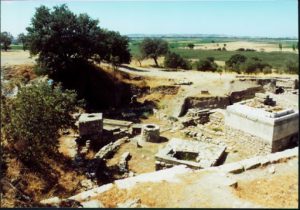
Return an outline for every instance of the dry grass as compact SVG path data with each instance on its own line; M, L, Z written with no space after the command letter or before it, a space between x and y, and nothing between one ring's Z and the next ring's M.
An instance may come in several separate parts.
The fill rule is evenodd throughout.
M260 179L253 180L249 181L243 181L239 182L239 186L235 192L238 197L244 199L248 200L261 205L265 206L269 208L298 208L298 178L297 173L286 173L288 174L281 175Z
M149 67L155 66L155 63L153 59L146 59L142 61L141 62L141 66L140 65L140 64L137 60L133 59L132 60L130 64L131 65L136 67ZM164 61L164 57L159 57L157 61L158 63L158 65L163 66Z
M99 200L103 203L106 208L112 208L116 207L118 203L123 203L127 200L132 199L140 199L141 203L149 207L156 207L161 208L168 207L172 206L172 200L178 201L183 197L181 196L182 186L179 184L171 183L164 181L156 183L150 182L140 183L135 186L131 189L119 189L115 186L110 190L96 197Z
M65 198L81 191L80 181L86 179L85 175L75 170L71 165L69 161L62 156L58 156L55 158L51 155L44 156L41 161L46 169L37 169L33 163L31 166L26 165L22 162L16 159L14 152L7 150L8 156L6 159L7 165L7 170L2 172L5 179L15 187L11 187L8 183L3 191L2 203L2 207L29 207L42 200L50 197L57 196ZM28 202L21 201L18 196L19 192L21 192L25 195L29 196L32 201ZM49 177L53 177L50 180Z
M118 163L122 154L126 152L130 152L131 158L128 163L129 169L134 172L138 174L144 173L151 172L155 171L155 154L158 152L159 148L163 147L166 143L155 143L145 142L145 143L142 148L137 148L136 144L132 142L130 142L121 146L120 148L114 156L113 158L108 161L108 166L114 165Z
M11 80L17 80L15 79L21 80L25 79L29 81L34 79L38 76L33 72L34 65L28 64L24 64L20 65L15 65L3 68L3 75L4 79Z

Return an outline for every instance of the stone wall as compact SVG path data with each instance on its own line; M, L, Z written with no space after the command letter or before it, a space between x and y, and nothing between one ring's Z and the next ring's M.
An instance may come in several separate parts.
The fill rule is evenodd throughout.
M231 92L229 96L230 98L230 102L231 104L237 102L247 99L249 99L255 97L255 94L259 92L264 92L264 90L262 86L256 86L258 87L254 87L248 88L244 90Z
M288 143L289 136L294 135L298 133L299 115L297 112L293 113L286 114L286 115L273 118L274 117L267 116L268 112L260 109L254 108L239 104L235 104L227 107L227 113L225 119L225 125L235 128L259 137L272 146L272 152L277 151L277 149L283 149ZM281 144L275 141L281 141L284 145L278 146Z

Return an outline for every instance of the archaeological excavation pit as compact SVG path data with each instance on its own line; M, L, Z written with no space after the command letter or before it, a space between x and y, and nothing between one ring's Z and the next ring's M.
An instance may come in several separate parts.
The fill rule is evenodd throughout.
M183 164L195 169L206 168L217 165L219 161L224 157L226 148L227 147L223 146L195 141L191 141L173 138L168 144L155 155L156 162L156 166L157 170L174 166L175 165L179 165Z

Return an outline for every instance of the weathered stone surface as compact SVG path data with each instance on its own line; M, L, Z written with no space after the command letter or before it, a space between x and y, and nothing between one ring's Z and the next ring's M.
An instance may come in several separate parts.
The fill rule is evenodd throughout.
M238 163L229 163L231 164L227 164L220 166L220 170L225 172L237 174L238 173L240 173L244 171L244 168L242 164Z
M113 187L113 184L112 183L108 183L110 184L103 185L99 187L86 191L83 192L73 196L68 199L72 199L71 200L83 201L89 198L93 197L97 195L105 192L109 190Z
M125 138L120 139L113 143L113 142L110 143L103 147L96 153L95 158L104 159L105 159L114 154L115 151L123 144L129 141L128 137L123 137Z
M60 198L56 197L54 197L40 201L41 204L46 204L50 205L59 206L59 204L60 204L62 200Z
M84 179L86 180L82 180L80 183L81 186L88 190L92 188L93 188L94 185L92 181L88 179Z
M250 158L252 159L248 159L240 162L243 166L245 170L248 170L256 168L260 166L261 164L260 159L258 158Z
M104 208L104 206L100 201L96 200L89 200L91 201L81 202L81 204L83 207L84 208Z
M98 135L100 135L102 134L103 124L102 113L89 113L91 114L84 113L83 115L82 113L79 119L79 132L80 136Z
M131 156L129 152L124 152L126 153L123 153L120 159L120 161L118 165L121 172L123 173L128 172L128 161L130 160Z
M159 142L160 140L160 129L158 125L152 124L145 124L147 125L143 125L142 130L141 136L141 140L147 142Z
M166 164L171 164L175 165L184 164L192 168L205 168L210 167L216 164L219 159L224 153L227 147L196 141L191 141L173 138L169 142L168 144L155 155L155 159Z
M129 200L128 200L123 203L121 203L117 204L117 208L138 208L142 207L141 202L141 200L139 199L131 199Z
M241 130L247 133L251 134L260 138L266 143L270 144L272 147L272 153L282 149L287 145L289 140L291 136L298 133L299 114L293 110L286 109L286 110L278 112L270 112L263 109L251 107L245 104L249 102L245 101L227 107L227 114L225 118L225 125ZM287 138L287 141L284 140Z
M133 126L132 124L131 131L132 136L133 135L137 135L141 134L142 130L142 125L140 124L134 124Z

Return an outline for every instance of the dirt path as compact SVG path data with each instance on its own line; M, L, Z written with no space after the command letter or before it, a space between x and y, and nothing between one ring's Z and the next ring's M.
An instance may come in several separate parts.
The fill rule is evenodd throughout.
M30 58L30 56L29 51L17 50L10 50L6 52L2 51L1 52L1 66L10 65L30 64L34 64L35 62L34 58Z

